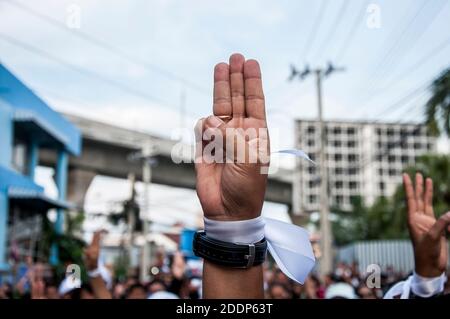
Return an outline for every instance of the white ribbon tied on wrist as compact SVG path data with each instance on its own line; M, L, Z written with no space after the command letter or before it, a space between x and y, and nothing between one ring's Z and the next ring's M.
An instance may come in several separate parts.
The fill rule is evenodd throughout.
M268 250L283 273L293 280L302 284L315 264L315 259L310 241L308 233L301 227L269 218L264 218L260 216L254 219L238 221L220 221L204 218L206 236L214 239L233 243L248 244L255 243L265 238L268 244Z

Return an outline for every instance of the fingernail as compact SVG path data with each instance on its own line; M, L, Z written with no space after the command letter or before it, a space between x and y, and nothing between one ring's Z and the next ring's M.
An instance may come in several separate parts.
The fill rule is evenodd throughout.
M210 124L215 128L217 128L223 124L225 123L220 119L218 117L212 116L211 116L209 120Z

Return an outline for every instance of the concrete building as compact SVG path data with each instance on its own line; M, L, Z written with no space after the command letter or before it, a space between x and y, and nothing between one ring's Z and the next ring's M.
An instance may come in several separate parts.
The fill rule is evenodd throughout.
M436 151L436 139L428 135L425 126L413 123L404 124L394 123L382 123L355 121L327 121L325 125L326 129L326 161L328 169L329 201L330 207L338 207L344 210L351 210L351 197L358 195L362 196L367 204L371 204L378 196L390 196L401 182L401 173L406 166L414 165L418 157L424 153ZM317 211L319 206L319 167L301 159L298 163L299 170L296 176L295 186L299 189L297 201L300 212L310 212ZM308 153L313 160L318 161L320 143L319 138L319 126L316 120L296 120L296 147Z
M81 139L79 131L59 114L54 111L6 68L0 64L0 270L8 270L9 247L15 245L15 251L33 251L33 237L35 243L39 240L38 235L40 228L37 224L48 210L53 208L57 208L57 218L55 224L56 232L62 232L64 220L63 210L69 206L66 201L66 192L69 154L78 155L81 148ZM58 199L52 199L45 196L43 188L34 182L35 169L39 163L39 151L43 149L53 152L57 158L55 168L55 180L58 191Z

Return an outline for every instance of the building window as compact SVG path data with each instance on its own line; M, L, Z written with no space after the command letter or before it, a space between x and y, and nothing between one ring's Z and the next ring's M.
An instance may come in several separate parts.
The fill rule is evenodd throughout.
M354 190L358 188L358 183L354 181L350 181L349 184L349 188L352 190Z
M389 176L396 176L397 174L396 170L394 169L389 169L388 172Z
M335 188L338 189L342 189L343 187L343 182L341 181L336 181L335 184Z
M347 134L350 135L354 135L355 133L355 128L348 128L347 130Z
M308 173L312 175L316 174L316 168L314 167L308 167Z
M383 192L385 189L385 183L384 182L380 182L379 185L379 189L383 194Z
M343 196L341 195L337 195L339 196L335 196L335 202L337 205L341 205L343 202Z
M27 150L26 144L20 141L15 141L14 143L12 157L12 165L14 169L24 174L26 173Z
M334 157L335 161L341 161L342 159L342 154L335 154Z
M343 173L343 169L340 167L336 167L335 170L335 174L337 175L341 175Z
M309 139L308 142L308 146L310 147L314 147L315 145L315 141L311 139Z
M339 127L335 127L333 130L333 134L337 135L341 134L341 128Z
M309 195L309 202L313 204L316 203L317 203L317 196L315 195Z
M409 133L407 129L406 128L402 128L400 131L400 136L403 138L407 136L408 136Z
M308 126L307 132L309 133L307 134L314 134L315 132L315 127L313 126Z
M359 157L355 154L349 154L348 157L348 161L351 162L356 162L358 158Z
M356 147L356 141L348 141L347 144L348 147L351 148Z

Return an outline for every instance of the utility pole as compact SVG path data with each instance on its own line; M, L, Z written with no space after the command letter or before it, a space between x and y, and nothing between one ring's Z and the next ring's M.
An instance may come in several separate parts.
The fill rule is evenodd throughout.
M140 217L142 221L142 234L144 241L141 251L140 268L140 281L148 281L148 270L151 259L151 246L148 242L148 236L150 232L150 220L149 216L150 206L149 192L151 181L151 177L152 173L151 168L152 164L156 161L154 158L158 153L157 149L151 140L147 140L143 145L140 152L133 153L128 156L128 160L134 162L138 160L142 161L142 178L144 186L144 202L143 209L140 210Z
M134 239L133 232L134 224L135 226L134 212L135 194L136 196L135 187L135 177L134 173L129 173L128 175L128 179L130 183L131 187L130 198L126 206L127 225L128 225L127 229L128 233L128 241L127 248L129 261L131 262L132 258L132 254Z
M144 239L141 258L140 277L141 282L147 281L148 277L148 271L150 262L151 254L151 243L148 243L147 238L150 230L149 209L150 205L149 192L151 181L151 164L150 162L152 154L152 146L150 142L147 142L142 151L143 159L143 173L144 195L144 208L145 214L142 215L143 229L143 235Z
M332 243L333 239L329 215L328 173L326 162L326 135L325 124L323 118L322 89L322 79L328 77L331 73L345 70L342 68L336 68L329 62L326 69L319 68L311 70L307 65L303 71L299 71L293 66L291 66L291 74L288 80L292 80L297 77L301 80L303 80L312 73L316 76L317 99L318 105L318 113L319 135L320 144L319 155L320 183L320 206L319 210L320 216L320 225L322 257L320 261L320 272L322 276L328 274L332 269L333 258L332 257Z
M326 160L326 154L325 150L326 144L326 140L325 125L323 119L322 94L321 81L322 77L321 70L315 70L316 77L318 110L318 115L320 138L319 162L320 168L320 222L321 240L323 257L320 264L320 268L322 275L328 274L332 268L332 235L329 217L329 206L328 183L328 178Z

